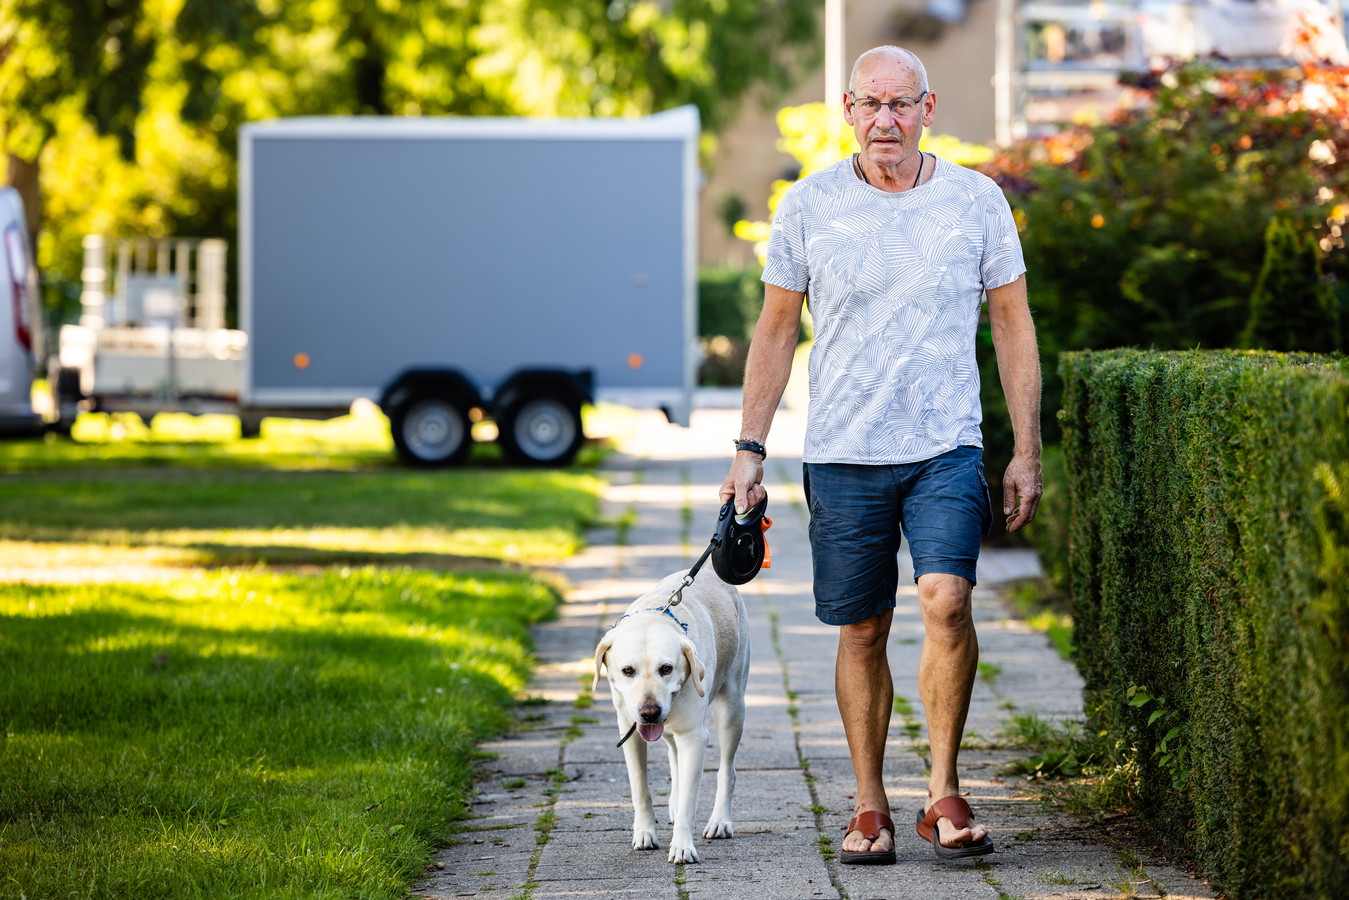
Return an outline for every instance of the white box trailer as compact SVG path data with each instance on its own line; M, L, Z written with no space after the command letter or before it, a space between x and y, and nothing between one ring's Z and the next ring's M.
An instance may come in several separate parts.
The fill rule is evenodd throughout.
M696 228L698 115L688 107L638 119L302 118L245 125L240 133L239 329L224 328L226 248L219 240L86 237L83 316L60 331L57 428L68 431L80 409L135 412L145 417L169 411L238 413L245 434L256 434L263 416L323 418L345 414L357 398L375 399L389 416L398 454L410 464L432 466L459 463L471 448L471 422L494 417L503 449L518 464L566 464L582 443L581 405L600 401L663 409L672 421L687 425L699 356L696 340Z
M606 401L664 409L671 421L687 425L698 360L696 333L697 111L687 107L639 119L303 118L246 125L240 133L240 326L248 336L240 388L243 413L273 410L302 415L347 409L356 398L375 398L390 418L395 445L405 462L441 466L462 460L471 446L471 421L485 414L496 419L503 451L516 463L551 464L570 462L582 440L580 409L585 403Z

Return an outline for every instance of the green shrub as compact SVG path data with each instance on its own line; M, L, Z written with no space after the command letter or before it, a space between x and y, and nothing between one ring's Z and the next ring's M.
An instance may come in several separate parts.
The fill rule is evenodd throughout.
M1319 68L1271 71L1220 71L1201 61L1145 76L1134 88L1135 105L1098 124L1077 124L1050 138L1024 141L980 168L1004 187L1017 219L1026 260L1029 292L1044 364L1043 435L1046 446L1058 443L1063 388L1053 361L1064 351L1132 346L1164 350L1256 346L1285 351L1326 351L1344 347L1336 328L1299 327L1297 341L1242 343L1265 253L1265 230L1274 217L1295 225L1308 237L1302 250L1320 254L1319 266L1340 294L1322 297L1330 308L1325 316L1349 319L1349 259L1344 246L1349 214L1349 69ZM983 356L986 459L990 473L999 476L1011 454L1011 433L990 352ZM1053 544L1067 524L1053 521L1056 505L1046 496L1039 518L1025 535L1050 562L1067 551ZM1305 285L1313 264L1304 259L1300 271Z
M722 336L749 341L763 303L763 285L760 280L761 268L705 267L699 271L698 292L699 319L698 334L704 337Z
M1266 225L1277 215L1316 237L1326 274L1349 281L1345 236L1349 222L1349 69L1316 68L1270 71L1217 71L1209 63L1190 63L1164 72L1144 74L1134 90L1135 105L1098 124L1078 124L1052 137L1022 142L980 168L1003 186L1017 218L1028 271L1028 286L1044 360L1053 360L1062 351L1133 346L1165 350L1237 347L1248 320L1251 294L1263 263ZM1046 364L1045 440L1057 443L1061 387L1053 367ZM1271 348L1282 350L1320 350L1311 345Z
M1042 455L1043 492L1035 519L1025 530L1026 538L1037 550L1045 575L1053 589L1065 596L1069 595L1070 583L1068 524L1068 493L1061 445L1045 445Z
M1139 811L1161 839L1192 856L1228 897L1349 897L1349 464L1349 368L1341 358L1237 352L1150 353L1120 350L1065 354L1063 427L1070 510L1070 570L1079 665L1086 681L1087 705L1140 769Z
M1291 222L1275 216L1270 222L1265 235L1265 257L1250 303L1250 317L1242 337L1242 347L1286 351L1297 350L1323 352L1340 349L1340 318L1337 298L1330 284L1323 279L1319 248L1314 235L1301 233Z

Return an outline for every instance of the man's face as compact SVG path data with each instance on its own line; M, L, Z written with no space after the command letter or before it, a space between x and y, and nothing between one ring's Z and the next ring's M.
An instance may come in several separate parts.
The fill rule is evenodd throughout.
M935 94L930 91L924 94L921 88L918 71L909 58L899 54L885 54L866 59L858 72L852 95L844 100L845 119L853 128L863 155L870 163L879 166L895 166L916 152L924 127L929 127L934 119L936 102ZM881 101L882 105L874 112L868 112L857 104L868 99ZM907 101L908 110L896 112L883 104L896 100Z

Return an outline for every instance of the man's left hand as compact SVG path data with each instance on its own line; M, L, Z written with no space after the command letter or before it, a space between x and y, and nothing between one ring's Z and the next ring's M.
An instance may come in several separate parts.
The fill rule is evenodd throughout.
M1014 456L1006 471L1003 479L1004 511L1007 532L1013 532L1034 519L1043 488L1040 458L1036 456Z

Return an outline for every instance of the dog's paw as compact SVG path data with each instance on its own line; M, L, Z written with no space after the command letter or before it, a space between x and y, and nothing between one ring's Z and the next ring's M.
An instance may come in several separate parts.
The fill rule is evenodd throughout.
M707 825L702 835L708 839L728 839L733 837L733 826L731 820L728 819L724 820L710 820Z
M673 843L668 856L669 863L696 863L700 862L700 858L696 850L692 844L684 845Z
M633 837L633 850L648 850L659 849L659 844L657 836L654 830L649 831L643 830L634 830Z

